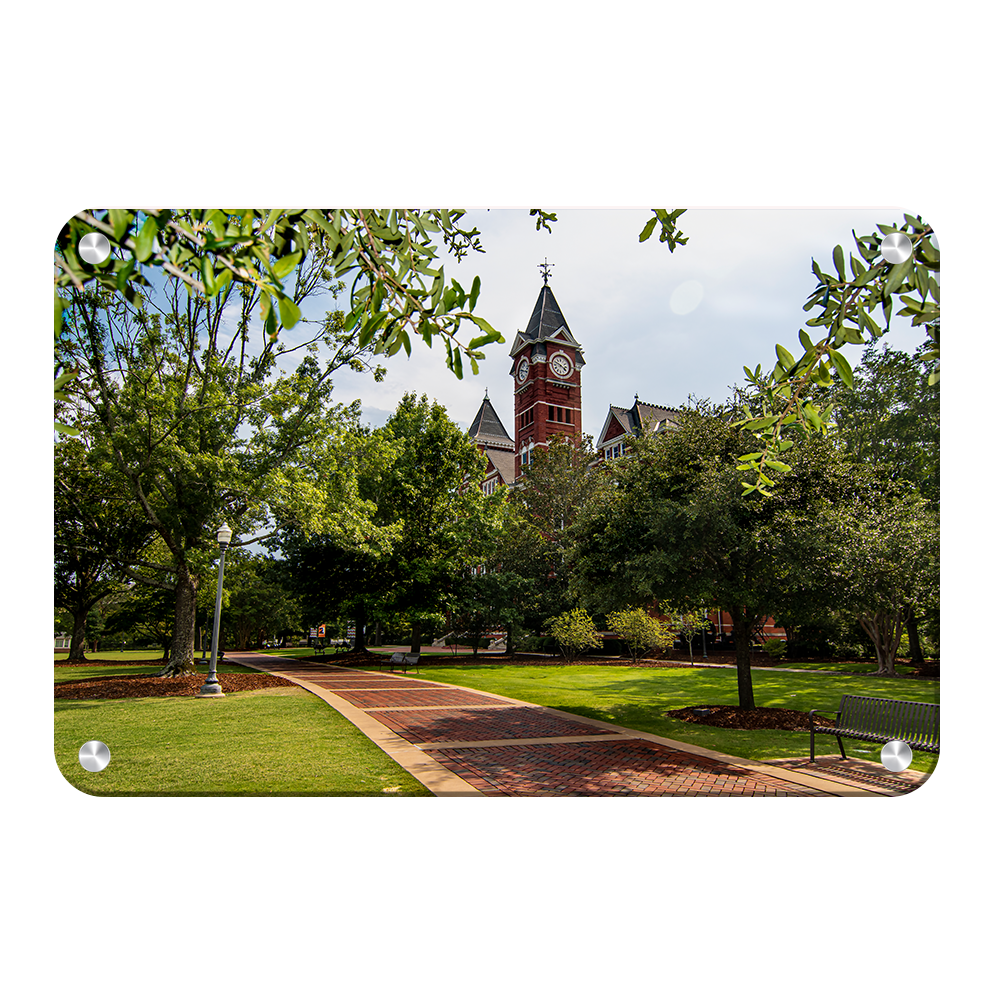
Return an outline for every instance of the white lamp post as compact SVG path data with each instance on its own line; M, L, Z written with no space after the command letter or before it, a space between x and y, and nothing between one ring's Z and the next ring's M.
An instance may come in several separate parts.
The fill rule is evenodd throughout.
M197 697L224 697L222 690L216 675L217 656L221 613L222 589L224 571L225 553L233 534L227 523L223 523L216 536L220 546L220 555L215 612L213 627L210 664L208 676Z

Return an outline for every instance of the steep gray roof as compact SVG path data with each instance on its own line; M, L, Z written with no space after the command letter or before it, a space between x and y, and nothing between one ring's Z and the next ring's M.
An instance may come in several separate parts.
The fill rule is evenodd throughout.
M541 345L548 340L575 349L578 364L584 364L580 345L573 336L550 287L545 283L540 291L526 329L518 332L510 351L512 357L520 351L526 343L535 343Z
M500 419L487 396L481 406L469 429L469 436L474 440L486 446L498 446L502 448L506 447L513 451L514 447L514 442L507 433Z

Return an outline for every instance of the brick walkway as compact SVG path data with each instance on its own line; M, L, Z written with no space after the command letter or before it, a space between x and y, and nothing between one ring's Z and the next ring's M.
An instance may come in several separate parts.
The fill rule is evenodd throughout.
M807 767L800 761L754 762L495 695L400 675L340 668L259 654L227 654L227 658L292 680L326 700L436 794L502 796L872 796L897 795L914 788L912 775L904 780L883 770L858 776L849 765L871 766L869 761L821 761Z

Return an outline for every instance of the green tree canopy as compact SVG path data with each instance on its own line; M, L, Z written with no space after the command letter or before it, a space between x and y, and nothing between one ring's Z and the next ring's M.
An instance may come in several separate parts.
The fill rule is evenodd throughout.
M125 481L118 471L87 451L85 439L66 442L56 450L54 468L54 604L69 613L73 620L69 661L84 661L89 617L97 603L121 587L125 568L133 562L152 538L152 529L130 501Z
M91 429L91 449L98 460L116 468L138 513L165 543L165 562L133 562L129 572L138 582L174 590L174 633L167 673L183 672L193 661L196 596L200 581L217 556L214 531L224 519L235 531L234 545L248 545L275 532L279 518L301 524L306 531L330 530L349 546L378 550L388 544L387 536L367 518L368 508L358 497L350 456L338 448L349 429L348 414L328 402L334 373L344 366L372 370L369 352L359 349L335 313L303 344L304 354L291 374L278 369L292 349L267 337L255 344L250 323L263 295L248 284L228 283L209 299L198 296L183 279L173 278L153 293L128 297L102 289L70 289L57 351L66 365L80 372L73 404ZM297 304L330 284L323 260L312 257L298 267L288 295ZM318 361L319 346L326 351L325 361Z
M504 501L502 493L486 498L479 488L486 463L468 436L449 419L445 407L409 392L383 427L372 432L358 428L340 450L355 455L358 497L366 505L373 525L390 541L384 550L360 550L322 532L312 540L290 530L284 547L312 601L347 610L360 625L381 613L404 612L412 624L411 646L419 652L422 619L436 619L449 608L466 573L486 560L496 543ZM357 649L363 643L361 626L356 631Z
M677 608L722 607L733 620L740 707L754 708L749 656L754 631L772 614L807 606L823 595L819 572L825 556L822 541L811 529L817 486L823 479L828 457L805 449L793 475L790 469L775 496L740 497L736 461L747 445L747 435L732 424L731 411L701 403L681 413L676 430L637 438L629 456L598 468L599 486L573 527L571 588L587 604L606 613L630 604L649 605L662 602Z

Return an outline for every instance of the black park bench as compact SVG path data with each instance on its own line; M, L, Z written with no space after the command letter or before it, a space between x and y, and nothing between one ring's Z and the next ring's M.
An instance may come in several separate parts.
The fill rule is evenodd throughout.
M404 674L409 666L418 666L420 659L420 654L405 654L401 652L397 652L392 655L389 660L390 670L391 672L395 666L402 666Z
M940 706L936 704L922 703L844 694L833 726L817 726L814 717L818 709L809 711L810 735L810 761L815 761L815 737L816 733L836 736L842 757L847 758L841 738L846 737L857 740L882 744L894 740L904 740L912 749L936 753L940 752Z

